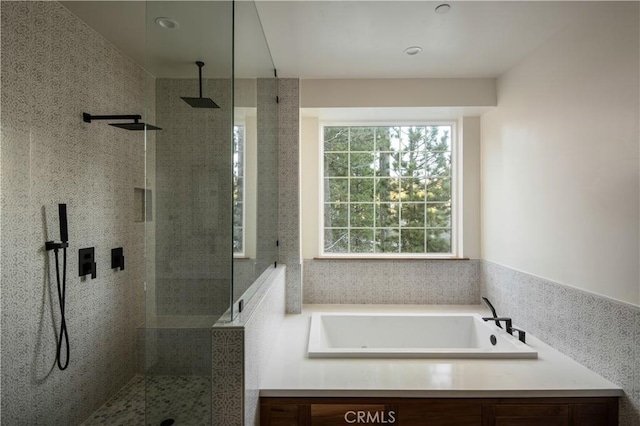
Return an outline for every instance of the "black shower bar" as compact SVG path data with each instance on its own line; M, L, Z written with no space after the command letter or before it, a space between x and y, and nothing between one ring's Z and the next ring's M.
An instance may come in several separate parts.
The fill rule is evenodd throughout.
M83 113L83 121L89 123L93 120L135 120L136 123L142 118L141 115L92 115L87 113Z
M134 120L134 123L109 123L109 125L127 130L162 130L161 128L148 124L140 122L138 121L142 119L141 115L92 115L87 113L83 113L83 122L90 123L94 120Z
M199 97L202 98L202 68L205 64L201 61L197 61L196 64L198 66L199 70Z

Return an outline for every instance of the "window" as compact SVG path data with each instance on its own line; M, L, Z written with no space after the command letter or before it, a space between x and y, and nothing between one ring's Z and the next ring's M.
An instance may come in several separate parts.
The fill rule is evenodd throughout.
M341 254L392 255L452 255L455 229L452 208L455 171L452 153L454 149L454 123L439 124L376 126L325 125L322 129L323 143L323 254L328 255Z
M244 166L245 125L234 125L233 130L233 251L235 256L243 256L245 248L245 231L244 226L245 210L244 183L245 179Z

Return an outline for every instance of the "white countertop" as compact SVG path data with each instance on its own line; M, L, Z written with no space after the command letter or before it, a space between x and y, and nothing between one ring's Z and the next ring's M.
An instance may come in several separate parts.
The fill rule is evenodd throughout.
M307 349L310 317L312 312L411 313L478 313L489 316L489 312L481 306L409 305L304 305L302 315L287 315L276 341L260 383L260 396L271 397L337 397L356 396L379 397L574 397L619 396L624 395L622 389L547 345L527 333L527 344L538 351L538 359L495 360L481 359L335 359L307 358Z

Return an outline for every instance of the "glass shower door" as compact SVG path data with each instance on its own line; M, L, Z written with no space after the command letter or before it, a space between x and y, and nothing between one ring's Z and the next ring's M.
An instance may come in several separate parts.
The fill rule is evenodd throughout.
M203 2L160 1L146 3L146 69L154 78L147 91L147 117L163 130L146 134L146 185L144 189L146 253L146 319L141 338L144 357L141 367L145 375L146 424L185 424L202 425L211 423L211 326L223 316L230 316L233 236L232 225L233 52L233 3L226 1Z
M278 250L278 130L277 108L278 82L275 76L275 69L256 6L254 1L237 1L234 7L234 155L233 229L234 233L233 290L234 310L238 311L238 303L241 299L246 304L261 285L261 279L276 265Z

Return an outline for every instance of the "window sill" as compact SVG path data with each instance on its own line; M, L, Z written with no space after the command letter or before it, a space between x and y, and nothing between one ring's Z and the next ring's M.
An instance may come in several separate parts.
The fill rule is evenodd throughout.
M466 261L471 259L467 257L456 257L452 256L446 257L437 257L415 256L396 256L398 257L386 256L382 257L370 256L344 255L346 256L318 256L313 258L313 260L365 260L402 261L414 260L437 261Z

